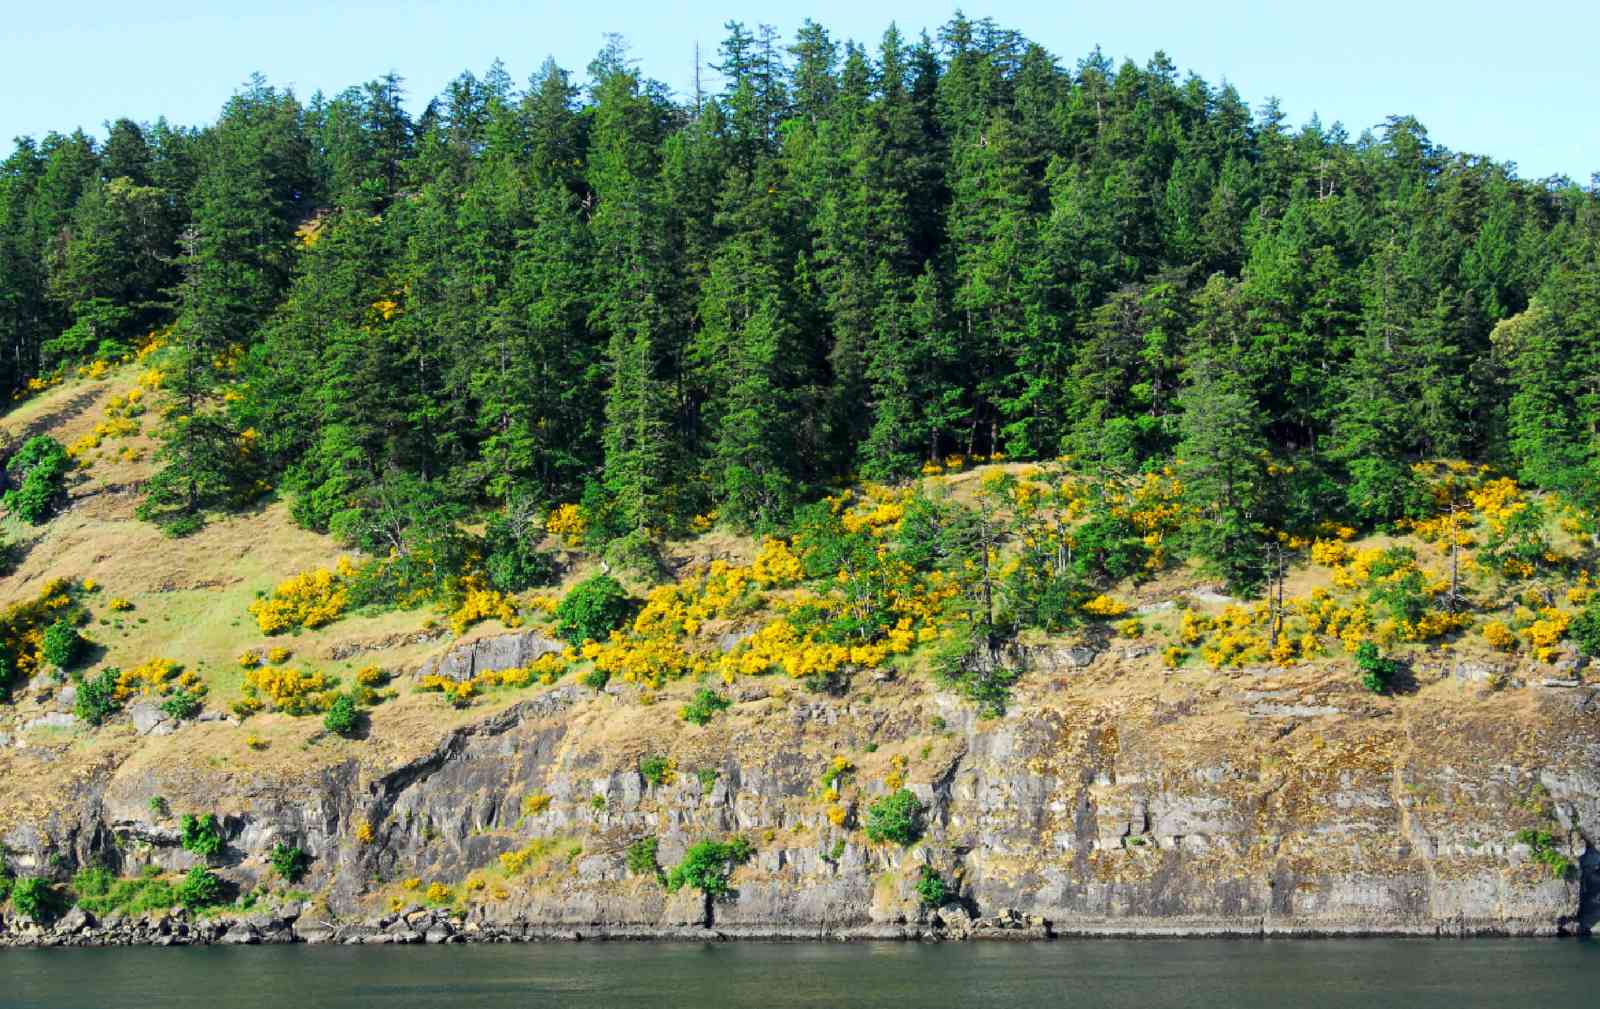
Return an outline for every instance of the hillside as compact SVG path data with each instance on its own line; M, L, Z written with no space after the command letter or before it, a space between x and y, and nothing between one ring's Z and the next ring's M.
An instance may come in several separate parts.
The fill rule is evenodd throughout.
M77 446L66 505L43 526L5 525L18 548L0 591L8 626L41 593L71 598L88 644L65 672L41 662L4 707L0 828L17 878L44 877L58 900L141 918L150 881L176 886L194 865L210 865L226 891L184 935L406 941L460 934L666 934L707 923L726 935L958 935L1000 933L1557 932L1593 925L1600 884L1600 691L1568 632L1588 604L1590 546L1551 523L1538 576L1474 561L1499 517L1530 496L1487 474L1462 519L1462 613L1438 605L1452 555L1434 520L1376 537L1339 529L1290 550L1282 641L1274 650L1266 604L1231 600L1195 563L1170 558L1076 601L1084 620L1060 632L1035 628L950 672L939 656L964 620L976 568L898 567L887 599L897 615L861 645L796 632L807 600L827 599L849 580L806 576L816 543L753 539L716 528L667 545L661 583L629 579L635 612L610 644L564 645L550 611L601 566L594 554L552 533L543 545L559 559L557 583L509 595L468 588L457 605L331 610L325 625L267 635L251 608L293 574L371 563L328 537L300 530L274 499L174 540L132 514L152 451L145 432L83 442L147 369L133 363L47 389L9 412L4 428ZM912 484L838 496L833 510L873 543L903 543L916 492L983 514L999 492L1015 511L1047 492L1051 476L1037 464L951 462ZM694 843L741 838L754 854L729 865L734 894L714 902L660 883ZM131 682L98 728L74 713L76 695L106 667L144 667L168 658L171 674ZM1396 626L1379 591L1417 571L1429 602L1416 625ZM220 849L208 855L183 848L182 814L217 815ZM346 737L325 728L324 713L338 689L363 698L361 724ZM1354 653L1368 640L1399 668L1378 692L1363 686ZM1086 503L1071 494L1036 512L1081 541ZM1173 492L1156 473L1133 500L1158 533ZM154 706L180 688L201 696L199 712L175 719ZM275 845L301 850L304 873L291 884L272 862ZM913 796L904 835L880 805L903 789ZM997 537L991 563L1003 571L1024 541ZM327 605L336 581L305 592L301 604ZM918 896L932 872L950 899Z

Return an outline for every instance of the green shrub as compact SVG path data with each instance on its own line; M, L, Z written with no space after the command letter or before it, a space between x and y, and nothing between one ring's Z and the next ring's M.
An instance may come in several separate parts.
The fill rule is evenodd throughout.
M1528 829L1517 832L1516 841L1530 846L1532 859L1545 867L1554 878L1564 878L1572 867L1568 858L1556 849L1554 836L1547 831Z
M161 703L160 708L164 713L177 720L182 721L196 717L201 711L202 703L199 696L179 687Z
M41 653L46 661L61 669L70 669L81 654L84 641L69 618L63 617L46 627L42 637Z
M637 839L628 845L626 852L626 864L630 874L638 876L649 876L659 881L664 877L658 862L658 851L659 843L657 837L652 835Z
M921 902L924 906L936 908L942 906L950 895L948 887L940 874L930 866L923 865L921 869L915 888Z
M323 724L326 730L342 737L350 737L358 730L361 714L353 698L348 694L340 694L332 703L324 715Z
M1020 670L1006 666L990 655L987 634L973 622L962 622L956 626L953 634L938 643L930 659L933 672L939 681L977 704L981 715L985 717L998 717L1004 713L1009 702L1011 688L1021 676Z
M44 434L29 439L7 464L7 470L17 482L17 486L0 497L0 505L24 521L37 525L49 520L64 495L65 478L71 467L71 460L60 443Z
M605 641L612 630L619 628L628 618L633 606L618 580L599 573L573 587L556 607L557 633L571 644L581 644L588 640Z
M641 775L651 786L660 786L666 782L671 769L671 764L669 758L659 755L643 756L639 761L638 768Z
M584 674L580 682L585 686L598 692L604 689L609 682L610 674L606 670L595 668Z
M1587 606L1570 621L1568 632L1569 636L1583 654L1590 657L1600 657L1600 594L1591 599Z
M116 682L121 671L115 667L106 667L95 677L86 677L78 684L74 707L75 716L87 724L97 726L121 707L115 696Z
M181 902L171 883L161 878L159 869L150 865L139 878L125 879L114 878L108 870L96 868L82 870L73 878L72 889L77 903L86 910L96 914L118 912L126 914L140 914L151 911L164 911Z
M46 880L42 878L29 876L17 879L11 891L11 903L18 913L34 920L42 920L52 913L58 900L57 896Z
M180 822L180 843L183 848L203 858L208 858L222 850L223 842L220 824L216 816L210 813L199 816L185 813Z
M222 899L222 881L217 875L202 867L194 867L183 877L173 893L179 903L193 911L220 903Z
M554 560L551 555L536 548L530 528L515 524L502 515L495 515L488 522L484 538L484 568L494 588L507 593L521 592L533 586L550 582L555 574Z
M309 857L299 846L289 846L277 841L269 853L269 859L277 875L289 884L298 883L307 873L309 866Z
M719 776L719 771L711 768L701 768L696 773L697 777L702 787L702 795L709 795L714 788Z
M108 869L98 866L81 868L73 877L71 884L72 891L79 899L104 897L109 893L116 879Z
M700 688L693 696L690 702L680 709L680 715L685 721L702 726L708 723L716 713L730 707L732 702L724 696L709 688Z
M1375 644L1370 641L1364 641L1358 647L1355 656L1360 675L1360 682L1364 688L1375 694L1384 693L1392 686L1401 669L1401 664L1396 660L1382 656Z
M865 825L866 832L870 840L877 842L890 841L906 846L915 842L922 835L921 820L924 810L923 805L910 790L902 788L876 800L868 807Z
M669 891L675 892L686 885L699 890L710 900L725 896L730 892L729 881L733 870L750 859L754 852L753 846L742 837L727 842L701 841L690 847L683 860L666 875L665 885Z

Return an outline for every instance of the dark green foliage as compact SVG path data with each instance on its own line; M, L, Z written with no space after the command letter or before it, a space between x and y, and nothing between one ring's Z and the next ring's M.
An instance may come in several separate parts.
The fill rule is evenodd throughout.
M220 823L214 814L207 813L202 815L186 814L180 819L180 844L184 849L204 858L208 858L220 852L224 845Z
M1590 657L1600 657L1600 601L1591 597L1591 601L1570 621L1568 634L1572 641L1577 644L1583 654Z
M1381 526L1412 508L1415 460L1445 456L1513 464L1525 482L1598 504L1600 194L1572 181L1519 179L1512 164L1443 149L1414 118L1396 116L1357 138L1315 121L1293 129L1272 102L1258 113L1232 87L1185 76L1161 53L1145 63L1057 57L1001 25L954 16L930 42L889 30L875 46L842 45L808 22L789 46L769 30L732 27L717 59L725 88L679 101L610 41L581 80L549 62L521 89L499 68L411 102L394 74L309 102L252 77L203 129L115 121L102 146L82 131L21 139L0 165L0 394L8 396L92 356L118 357L147 332L165 328L158 456L140 513L175 536L278 490L299 522L396 561L364 587L363 605L393 603L410 587L448 595L474 553L503 592L549 580L548 564L514 520L582 497L587 544L620 571L659 572L663 542L713 507L733 529L779 528L819 490L859 477L899 481L950 455L1044 460L1069 453L1085 471L1113 479L1179 459L1193 520L1162 549L1186 548L1238 594L1263 583L1265 538L1330 516ZM1074 557L986 586L974 613L987 628L1066 630L1086 584L1142 576L1145 546L1113 512L1091 512ZM829 571L850 570L836 636L866 640L876 576L861 542L834 536ZM31 523L61 504L67 467L57 445L47 466L12 470L4 506ZM483 515L503 516L479 542L459 530Z
M202 702L199 696L182 688L178 688L170 695L163 700L160 707L163 712L175 719L180 721L194 718L201 712Z
M629 873L636 876L645 876L664 882L665 876L658 862L658 840L653 834L631 842L626 849L626 863Z
M269 853L269 859L277 875L288 884L298 883L306 874L309 868L309 856L300 847L287 845L277 841Z
M1373 694L1384 694L1392 687L1403 667L1399 661L1381 654L1376 644L1370 641L1364 641L1358 647L1355 656L1362 686Z
M495 515L489 520L484 537L484 566L492 585L501 592L515 593L550 581L555 573L554 560L549 554L536 548L537 528L524 521L519 522L502 515Z
M83 678L78 684L74 707L75 716L87 724L97 726L113 713L120 709L120 704L115 698L116 683L121 671L115 667L106 667L96 676Z
M582 676L581 681L583 685L598 692L606 687L610 678L609 672L603 669L596 668L588 671Z
M323 725L327 731L347 738L355 734L360 725L362 714L357 706L355 699L348 693L342 693L337 696L324 714Z
M997 717L1004 713L1010 697L1010 689L1020 677L1022 671L1010 665L980 628L968 621L954 626L954 635L939 642L931 660L932 669L940 681L977 704L983 717Z
M702 794L706 795L710 795L719 777L719 772L712 768L702 768L696 771L696 776L700 783L702 788Z
M920 870L915 888L920 901L924 907L937 908L943 905L951 895L948 886L938 871L929 866L923 865Z
M16 879L11 889L11 904L20 915L36 920L44 920L52 916L59 908L60 896L45 878L29 876Z
M564 639L578 646L587 641L605 641L611 632L621 626L631 613L632 603L625 590L617 580L601 573L591 577L573 587L559 603L555 612L558 634Z
M923 832L922 819L924 808L920 800L909 789L901 788L875 800L868 807L865 822L865 828L868 838L875 842L889 841L907 847L920 838Z
M72 621L66 617L62 617L46 627L43 633L41 652L46 661L60 669L70 669L82 653L85 643Z
M659 786L665 783L671 769L671 763L668 757L658 755L648 755L640 758L638 766L641 775L650 786Z
M1395 572L1410 565L1415 559L1414 551L1407 548L1390 548L1371 567L1372 578L1377 583L1368 595L1371 602L1382 606L1394 620L1414 623L1423 617L1431 605L1431 598L1426 592L1425 578L1420 570L1412 566L1407 574L1398 578L1393 577Z
M65 496L65 479L71 468L71 460L60 443L45 435L36 435L28 440L6 463L6 472L14 486L0 498L0 505L29 524L41 524L51 517Z
M191 910L197 910L220 903L223 899L223 887L221 878L205 868L197 866L188 871L173 891L179 904Z
M727 896L730 892L729 880L734 869L748 861L754 853L754 847L744 837L725 842L705 840L692 845L686 852L682 861L666 873L665 886L672 893L686 886L700 890L709 901Z
M680 716L686 721L696 725L705 725L713 718L715 714L730 707L732 702L721 694L709 688L699 688L689 702L680 709Z

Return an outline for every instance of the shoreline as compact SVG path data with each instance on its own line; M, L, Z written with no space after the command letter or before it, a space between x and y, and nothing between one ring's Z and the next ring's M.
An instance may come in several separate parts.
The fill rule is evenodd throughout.
M1047 942L1076 939L1371 939L1574 938L1590 934L1582 927L1509 925L1502 923L1335 924L1258 921L1049 921L1015 914L989 919L934 921L833 926L731 924L720 926L583 924L479 921L456 912L422 909L355 922L304 921L300 914L259 913L250 915L203 917L170 913L129 918L111 915L102 920L76 907L50 925L8 922L0 937L0 948L98 948L118 946L305 945L421 945L589 942L827 942Z

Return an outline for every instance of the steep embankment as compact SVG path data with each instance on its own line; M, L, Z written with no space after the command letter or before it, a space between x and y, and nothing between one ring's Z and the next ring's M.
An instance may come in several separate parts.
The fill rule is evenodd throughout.
M413 738L411 753L303 746L290 767L259 771L204 756L230 726L202 723L156 739L116 733L94 745L8 747L1 759L6 782L37 781L36 792L7 787L4 837L16 866L44 866L63 853L73 862L184 869L198 860L179 847L174 816L152 814L151 795L171 810L210 809L221 814L229 844L217 863L246 889L269 876L264 854L280 839L301 844L313 858L295 928L304 939L426 935L394 911L420 911L433 883L486 935L498 925L536 933L639 934L698 928L705 912L698 897L627 871L629 842L655 835L662 865L672 865L692 842L739 833L755 842L756 857L732 877L736 894L714 905L712 927L728 935L961 935L970 916L1014 924L1021 934L1554 933L1592 926L1600 871L1600 690L1537 687L1488 693L1441 670L1426 671L1414 696L1373 700L1334 665L1229 674L1153 672L1114 648L1077 667L1072 656L1042 653L1008 714L980 721L966 702L893 678L847 699L797 693L776 680L740 686L734 706L705 728L677 721L673 690L642 706L632 686L595 693L569 683ZM898 776L927 805L925 837L912 848L866 843L858 827L866 805ZM1585 850L1581 873L1554 879L1515 835L1544 825ZM912 888L924 863L959 885L960 905L924 909ZM840 756L853 765L830 804L819 781ZM676 765L651 785L639 763L659 754Z
M1037 636L1010 656L1024 671L1002 716L988 718L930 677L921 650L876 656L838 693L812 692L781 672L729 675L728 706L697 726L679 716L701 679L669 676L654 690L616 675L601 691L579 684L589 659L561 659L543 686L531 675L446 702L422 677L464 682L561 652L545 626L513 632L493 618L456 637L427 611L348 614L325 626L264 638L246 607L285 575L338 557L335 543L292 527L281 504L212 524L188 540L168 541L131 515L150 446L141 432L123 432L101 447L83 442L66 509L41 528L6 527L21 544L0 603L34 598L51 579L76 578L93 646L79 674L171 656L207 687L200 717L183 721L136 697L96 729L72 715L80 681L42 669L18 684L0 718L0 832L12 873L52 880L65 895L75 871L96 865L125 880L211 864L240 899L199 915L159 909L94 916L75 909L38 924L11 905L3 924L11 942L414 941L583 934L805 936L1041 936L1049 934L1549 934L1587 930L1600 916L1600 684L1561 638L1566 611L1527 609L1512 588L1486 583L1482 605L1509 614L1505 648L1481 633L1421 628L1403 649L1410 671L1384 696L1360 688L1344 643L1379 630L1363 606L1377 548L1331 541L1291 579L1297 639L1283 656L1266 657L1261 619L1204 590L1195 572L1180 568L1119 592L1140 607L1137 627L1099 621L1072 638ZM395 678L352 739L328 733L319 718L269 710L238 718L243 674L236 655L291 651L293 664L351 679L357 667L381 667ZM772 620L774 599L799 588L777 576L759 593L753 543L715 534L675 547L668 563L685 579L717 557L743 573L696 632L640 639L629 661L686 655L710 664ZM8 427L79 443L135 378L114 372L105 382L68 383L13 412ZM672 868L693 844L740 836L755 848L718 902L664 886L651 864ZM923 806L910 844L868 840L869 809L903 785ZM218 815L223 847L205 858L180 844L183 814ZM277 844L306 854L306 877L290 885L271 862ZM1416 540L1419 564L1445 571L1437 542ZM946 899L928 901L924 866L944 881ZM956 496L973 493L977 480L968 473L947 481ZM569 586L590 562L567 557ZM531 600L525 618L547 623Z

